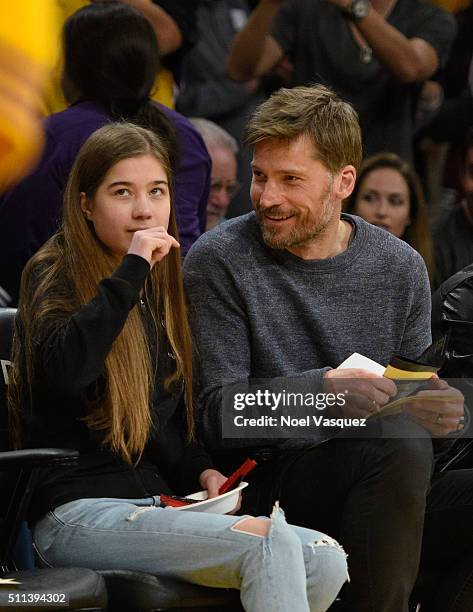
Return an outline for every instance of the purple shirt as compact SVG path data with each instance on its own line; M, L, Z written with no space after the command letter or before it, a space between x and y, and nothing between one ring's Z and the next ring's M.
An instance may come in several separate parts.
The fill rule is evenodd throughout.
M0 198L0 286L7 290L16 305L21 273L27 261L49 238L57 229L61 219L63 194L72 165L81 146L90 135L112 119L103 107L91 102L80 102L61 112L49 116L44 122L46 141L42 157L34 172ZM157 104L175 127L180 145L181 162L178 169L174 174L173 183L175 208L182 254L186 253L195 240L205 231L207 202L210 186L211 161L201 137L189 121L182 115L162 105Z

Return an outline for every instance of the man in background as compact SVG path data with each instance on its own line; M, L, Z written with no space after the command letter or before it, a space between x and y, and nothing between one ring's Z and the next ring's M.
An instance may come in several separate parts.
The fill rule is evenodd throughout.
M213 122L205 119L195 118L190 120L203 139L210 156L212 165L211 174L211 185L207 209L207 221L206 230L210 230L223 221L232 199L238 192L240 187L237 177L237 160L238 146L236 140L222 128Z
M415 0L277 0L260 0L246 25L236 36L228 61L228 69L231 77L240 81L257 77L274 66L286 54L294 66L293 81L294 86L318 82L329 86L354 105L359 114L362 130L365 156L382 151L395 152L407 161L412 162L413 110L419 89L419 84L433 76L446 61L455 30L455 23L452 15L429 3Z

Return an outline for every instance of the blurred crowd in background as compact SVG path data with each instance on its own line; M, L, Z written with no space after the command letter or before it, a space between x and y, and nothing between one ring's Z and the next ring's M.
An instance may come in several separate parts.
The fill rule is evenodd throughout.
M465 0L381 0L348 2L341 0L125 0L121 2L89 2L85 0L25 0L1 9L0 30L0 258L9 264L0 272L0 285L16 304L21 273L26 262L54 232L60 222L62 194L74 157L87 136L110 119L132 119L168 132L176 147L175 189L179 228L184 254L199 235L224 220L250 211L251 151L243 144L245 124L256 107L276 89L321 81L356 106L363 130L365 157L355 192L345 208L403 239L420 252L426 263L433 287L473 261L473 4ZM151 24L156 41L149 41L141 32L136 13L144 15ZM369 7L369 17L360 19L349 13ZM89 13L83 9L91 4L96 8Z

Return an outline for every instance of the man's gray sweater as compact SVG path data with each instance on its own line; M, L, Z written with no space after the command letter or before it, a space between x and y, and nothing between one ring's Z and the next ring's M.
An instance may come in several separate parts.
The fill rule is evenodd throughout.
M344 252L332 258L321 260L303 260L285 250L273 250L264 244L254 212L220 225L204 235L194 244L186 258L184 267L191 325L200 361L199 419L206 443L213 448L248 446L248 441L224 440L221 434L222 386L254 378L303 377L307 383L317 385L328 367L336 367L355 351L385 365L393 354L415 359L430 345L430 290L427 272L421 256L406 243L354 216L343 215L353 223L352 241Z

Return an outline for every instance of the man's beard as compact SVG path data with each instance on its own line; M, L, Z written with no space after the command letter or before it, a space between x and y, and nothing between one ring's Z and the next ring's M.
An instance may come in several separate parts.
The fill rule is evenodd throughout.
M291 247L302 246L312 243L320 237L325 231L333 215L334 207L334 202L329 196L330 189L320 197L321 213L316 219L312 213L304 222L299 219L300 215L297 211L285 212L284 216L294 214L295 223L289 234L283 236L279 236L280 233L277 228L270 228L266 226L263 212L257 205L255 208L256 213L262 233L263 240L270 248L283 250ZM278 210L279 206L275 206L265 210L266 213L273 213Z

